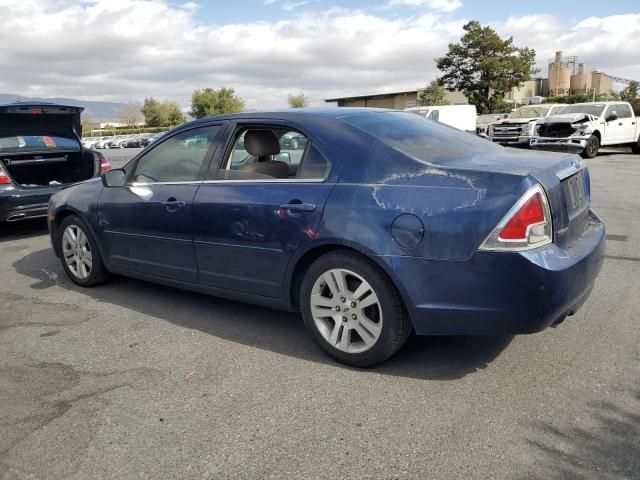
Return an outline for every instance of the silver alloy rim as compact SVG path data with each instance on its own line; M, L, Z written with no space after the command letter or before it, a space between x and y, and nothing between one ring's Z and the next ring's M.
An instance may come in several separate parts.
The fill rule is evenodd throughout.
M316 281L312 289L310 303L311 311L316 327L325 340L336 349L348 353L360 353L370 349L375 345L381 334L383 318L381 305L377 295L370 284L361 276L351 271L344 269L332 269L322 274Z
M85 279L90 275L92 266L92 254L88 238L81 228L75 225L69 225L65 230L62 237L62 249L64 261L71 272L74 276L80 279Z

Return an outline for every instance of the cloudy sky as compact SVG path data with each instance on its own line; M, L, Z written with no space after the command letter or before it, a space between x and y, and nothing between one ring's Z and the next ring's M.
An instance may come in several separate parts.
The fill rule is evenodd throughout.
M463 23L474 18L492 26L503 36L513 36L516 45L536 48L539 66L545 75L547 59L558 49L577 56L589 66L617 76L640 79L640 2L623 0L612 2L581 0L577 9L573 1L385 0L223 0L217 1L109 0L0 0L0 92L32 96L64 96L92 100L139 101L148 96L173 99L188 107L191 91L201 87L234 87L250 108L286 107L287 92L305 91L314 105L321 105L324 98L410 89L426 84L438 74L433 59L446 53L448 43L459 39Z

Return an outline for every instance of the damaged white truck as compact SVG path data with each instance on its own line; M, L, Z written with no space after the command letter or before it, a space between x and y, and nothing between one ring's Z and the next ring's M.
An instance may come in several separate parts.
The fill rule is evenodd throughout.
M530 138L530 148L579 153L584 158L595 158L601 146L615 147L630 146L634 153L640 153L640 130L637 119L630 104L625 102L593 102L569 105L556 115L551 117L541 119L536 122L535 135Z

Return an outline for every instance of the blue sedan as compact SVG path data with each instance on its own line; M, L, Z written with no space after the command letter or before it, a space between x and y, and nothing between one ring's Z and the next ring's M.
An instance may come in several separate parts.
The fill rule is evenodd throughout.
M56 193L49 203L49 228L54 249L70 279L81 286L95 286L113 273L270 307L301 312L308 331L322 349L341 362L361 367L379 364L400 349L412 332L419 335L483 335L533 333L559 323L582 307L592 289L604 259L604 224L590 208L589 170L578 156L506 149L471 135L407 113L387 110L345 108L235 114L197 120L177 128L139 154L124 167ZM304 137L303 149L286 149L282 137Z

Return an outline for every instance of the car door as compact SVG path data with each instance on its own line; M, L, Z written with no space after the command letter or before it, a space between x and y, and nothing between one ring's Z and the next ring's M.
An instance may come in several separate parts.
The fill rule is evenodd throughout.
M160 141L136 160L127 173L127 184L122 187L109 187L104 190L98 203L98 214L99 224L103 230L104 248L109 264L119 269L188 282L197 282L197 269L192 238L192 209L193 199L208 167L217 145L217 139L224 125L216 124L185 130Z
M332 165L318 144L297 129L280 125L238 124L233 131L226 150L221 154L217 169L212 169L208 178L198 190L193 207L194 246L199 269L199 279L202 283L219 288L277 298L282 296L285 271L293 254L306 243L315 238L325 203L335 183L337 165ZM262 160L275 170L272 177L265 169L259 170L260 157L251 153L250 141L244 137L257 129L271 132L279 139L281 148L270 150ZM303 149L295 149L282 145L282 137L296 133L304 136Z
M624 102L617 105L618 123L620 127L620 134L619 143L630 143L635 140L636 124L636 119L634 116L630 106Z
M625 129L624 120L620 116L620 111L619 113L620 105L618 104L612 104L607 107L604 117L605 125L605 134L601 145L617 145L615 144L625 143ZM618 118L611 120L607 120L612 115L616 115Z

